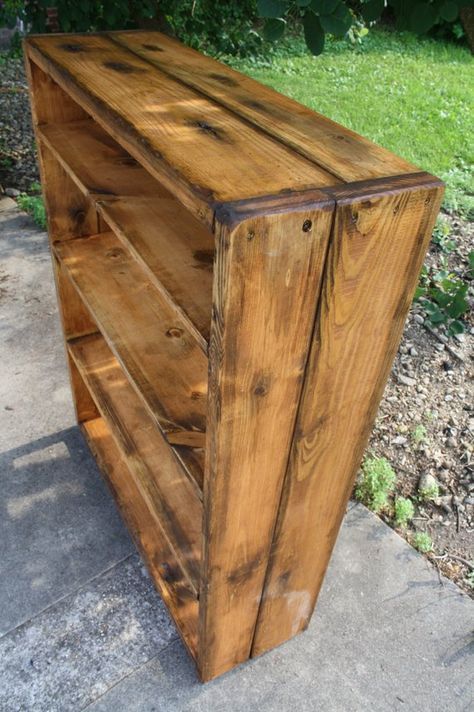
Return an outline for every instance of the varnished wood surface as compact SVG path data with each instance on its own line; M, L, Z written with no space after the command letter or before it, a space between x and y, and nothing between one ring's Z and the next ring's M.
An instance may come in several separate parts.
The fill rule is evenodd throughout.
M293 431L331 224L332 205L329 201L294 213L249 219L231 233L225 225L219 229L214 280L214 313L209 354L210 362L208 445L204 487L204 507L205 511L203 581L200 603L201 624L199 666L203 680L215 677L248 658L250 651L284 473Z
M113 233L107 233L55 244L55 250L60 260L136 390L164 432L178 430L204 432L206 427L207 359L195 340L188 332L180 315L163 300L159 291L152 286L143 271Z
M443 191L439 182L426 187L399 190L376 198L355 200L337 208L317 320L282 498L252 653L257 655L279 644L304 629L308 624L322 581L401 335L423 260L439 208Z
M96 335L76 340L69 344L69 351L93 397L98 409L105 420L121 452L124 460L158 528L196 594L199 590L202 522L202 505L192 484L163 436L150 417L145 407L129 384L125 375L101 336Z
M210 231L199 222L97 124L92 119L63 125L44 125L39 128L39 136L83 193L90 196L108 224L135 255L170 305L180 310L181 316L189 321L188 326L205 351L209 340L212 300L212 266L214 254L214 238Z
M202 54L158 32L132 32L109 32L112 40L132 51L169 75L231 110L237 115L256 126L342 181L349 182L413 172L419 170L408 162L341 125L262 84L236 71L224 64Z
M151 170L161 182L206 222L211 223L214 203L277 193L289 188L299 190L338 183L339 179L271 138L266 133L235 116L233 112L172 78L106 36L92 36L68 37L51 35L47 37L30 37L25 44L30 57L46 71L132 154Z
M398 342L442 194L440 182L352 132L241 75L157 33L118 32L100 35L32 37L26 41L27 66L55 268L78 420L112 486L121 509L204 680L211 679L303 630L309 621Z
M121 513L142 555L154 582L173 618L184 643L193 657L197 655L198 627L198 603L193 590L184 576L164 538L157 530L155 520L145 502L116 444L104 419L100 417L83 423L83 432L100 467L114 495Z

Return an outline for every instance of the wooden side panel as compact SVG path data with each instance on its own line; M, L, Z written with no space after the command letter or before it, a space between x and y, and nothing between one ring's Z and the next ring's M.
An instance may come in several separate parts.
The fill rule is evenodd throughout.
M208 436L204 490L204 556L200 604L200 637L198 663L202 679L208 680L226 671L249 657L257 613L288 454L312 329L332 216L333 202L305 207L290 214L250 217L234 229L219 225L214 279L213 320L211 331Z
M35 65L30 62L25 53L25 64L29 84L33 123L37 139L39 163L43 193L48 220L49 241L64 240L98 231L97 214L90 201L78 189L51 153L38 139L38 125L52 121L59 123L83 118L88 115L76 104L43 72ZM63 330L66 339L95 332L97 328L72 286L53 257L53 268ZM70 379L77 418L80 423L98 415L95 405L71 361L69 359Z
M317 321L282 498L252 653L257 655L281 643L304 629L308 624L321 584L400 338L442 197L442 185L434 182L430 185L371 198L344 200L338 204Z

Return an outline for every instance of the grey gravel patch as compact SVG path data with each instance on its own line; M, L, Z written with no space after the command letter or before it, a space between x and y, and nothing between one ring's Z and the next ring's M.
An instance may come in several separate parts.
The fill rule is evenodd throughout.
M24 625L0 639L0 711L32 710L39 712L64 712L79 710L102 694L125 676L151 659L177 637L176 631L137 554L128 559Z

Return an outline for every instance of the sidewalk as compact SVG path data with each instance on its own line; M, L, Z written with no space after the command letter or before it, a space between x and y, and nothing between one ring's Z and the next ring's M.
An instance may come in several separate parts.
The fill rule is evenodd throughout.
M75 712L86 709L92 712L244 712L342 712L400 710L421 712L474 710L473 602L448 580L440 580L432 566L383 523L360 505L350 505L315 614L307 632L281 647L204 686L197 682L194 669L127 533L75 423L70 396L46 238L10 200L0 200L0 547L0 711Z

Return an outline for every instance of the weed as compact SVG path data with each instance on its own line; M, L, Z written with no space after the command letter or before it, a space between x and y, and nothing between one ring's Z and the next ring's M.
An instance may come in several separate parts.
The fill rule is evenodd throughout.
M385 458L371 457L367 457L363 463L362 468L362 474L355 491L356 497L370 509L375 512L379 512L387 506L388 502L388 495L393 491L396 478L395 472L390 464Z
M438 484L434 483L427 486L419 488L418 492L419 494L419 498L423 501L431 501L436 499L440 496Z
M427 553L431 551L433 547L432 541L430 536L425 532L418 532L414 534L412 541L413 545L419 552L423 553Z
M469 284L449 270L444 258L440 269L436 271L424 266L421 275L420 282L415 294L415 299L419 300L428 321L435 327L445 325L449 335L464 333L465 325L460 319L469 309L467 298Z
M451 237L451 226L447 220L441 216L437 219L437 222L433 232L432 241L440 251L448 254L454 251L456 247L456 242Z
M394 505L394 518L396 526L404 528L413 517L415 513L415 509L413 503L410 499L402 497L396 497Z
M420 444L425 442L427 438L427 432L426 427L419 423L413 430L411 434L412 439L415 444Z
M46 216L45 209L42 197L39 195L29 195L23 192L17 199L20 208L30 215L38 226L44 229L46 228Z

